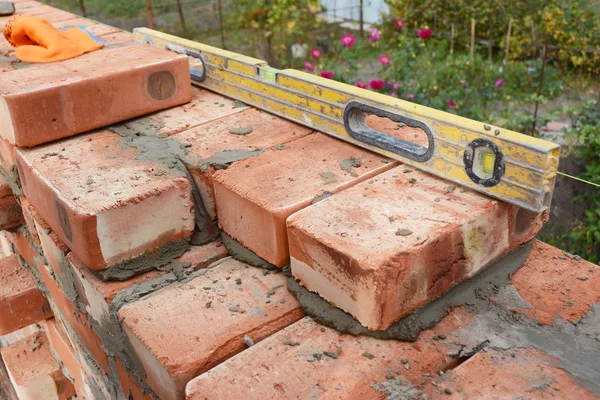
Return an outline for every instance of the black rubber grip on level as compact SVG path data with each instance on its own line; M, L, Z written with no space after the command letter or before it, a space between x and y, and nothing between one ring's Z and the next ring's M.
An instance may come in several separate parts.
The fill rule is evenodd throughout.
M388 151L417 162L424 162L428 160L433 156L434 148L434 139L433 134L428 125L421 121L405 116L384 110L356 101L351 101L346 106L344 110L344 125L346 130L351 137L366 144ZM379 117L387 118L397 123L402 123L410 127L421 129L426 134L428 141L428 146L426 147L375 130L369 127L365 120L365 113L373 114Z

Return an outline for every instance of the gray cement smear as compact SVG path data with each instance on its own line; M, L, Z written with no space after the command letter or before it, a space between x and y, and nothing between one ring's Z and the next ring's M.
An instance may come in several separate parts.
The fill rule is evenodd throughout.
M23 196L22 186L21 185L16 165L12 166L11 171L6 171L4 168L0 167L0 172L5 179L11 190L14 196L18 198L18 196Z
M207 159L189 156L188 146L159 131L165 126L159 122L153 122L146 116L111 126L109 130L119 135L122 139L122 147L127 148L135 148L139 153L137 160L148 161L163 164L166 168L167 173L177 176L185 176L191 184L195 210L195 231L192 237L192 244L199 245L208 243L216 239L218 235L218 230L214 222L207 212L198 189L187 167L192 166L204 171L211 167L217 170L226 168L234 162L261 154L265 150L233 150L220 152Z
M474 321L452 333L456 338L456 349L447 354L456 357L470 357L486 347L502 350L518 348L535 348L558 359L558 366L566 371L593 394L600 397L600 303L593 305L591 311L575 323L559 320L555 321L554 326L545 326L519 313L514 313L512 309L531 308L530 304L524 301L510 282L510 276L523 265L532 247L531 241L489 267L473 278L458 285L438 299L422 307L393 325L385 331L369 331L348 314L332 306L316 294L304 289L293 277L288 280L288 288L298 299L307 314L319 322L345 333L372 336L383 339L415 340L420 331L432 327L454 307L465 306L475 314ZM389 383L379 388L391 399L402 398L384 391L394 386ZM490 297L495 297L502 305L489 301ZM401 384L400 393L405 389Z
M474 320L468 325L460 329L454 334L463 347L461 353L469 356L478 347L488 347L504 350L515 348L535 348L554 357L558 360L557 365L566 371L583 386L600 398L600 342L597 337L600 333L600 322L598 316L599 307L597 303L583 321L576 325L571 324L562 328L541 325L530 319L519 314L515 315L501 307L492 306L489 310L477 314ZM584 333L587 330L596 333L590 336Z
M167 242L157 249L149 250L139 257L125 261L112 267L103 270L93 271L98 278L104 281L124 281L132 277L148 271L155 270L170 263L175 259L182 256L190 247L190 243L188 239L181 239Z
M217 239L219 232L215 222L206 210L200 192L185 163L181 160L179 160L180 167L184 172L191 185L195 211L195 228L190 242L194 245L204 245Z
M265 260L250 250L245 247L239 242L223 231L221 231L221 239L229 254L235 259L250 265L268 270L277 271L281 270L281 269Z
M493 295L502 287L510 284L510 277L525 261L531 250L531 242L522 246L499 261L490 266L473 278L463 282L453 288L437 299L427 304L395 323L386 330L372 331L363 326L349 314L333 306L318 295L302 287L293 277L288 280L288 288L298 299L307 315L313 317L316 321L345 333L370 336L382 339L393 339L414 341L422 330L431 328L451 311L455 307L464 305L472 307Z
M429 397L411 385L407 380L400 376L395 379L391 379L380 383L371 383L370 386L374 389L386 395L386 400L425 400Z

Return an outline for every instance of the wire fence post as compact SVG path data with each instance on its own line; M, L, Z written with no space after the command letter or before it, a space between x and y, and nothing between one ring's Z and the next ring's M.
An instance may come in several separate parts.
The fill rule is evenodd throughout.
M363 0L360 0L359 4L360 10L359 9L360 29L360 36L363 40L364 38L364 15L363 4Z
M505 59L505 63L508 62L509 52L510 45L510 41L512 25L512 17L509 17L509 21L507 35L506 40Z
M186 28L184 16L181 3L181 0L177 0L177 6L180 20L181 24L184 29Z
M540 76L540 80L537 93L536 102L533 118L533 122L532 127L531 136L536 136L535 133L536 123L539 105L541 95L544 83L544 76L546 63L548 46L549 42L549 37L547 37L544 47L543 54L542 64Z
M472 18L471 21L471 30L470 49L470 57L472 58L474 57L475 37L475 29L476 23L475 19Z
M221 0L217 0L218 7L218 11L220 27L221 45L222 49L226 49L224 31L222 8Z
M454 24L451 24L451 41L450 54L453 55L454 45Z
M146 5L147 13L148 24L150 29L154 29L154 25L153 18L152 9L151 0L145 0Z
M491 63L493 56L493 21L494 21L493 17L490 17L489 29L488 38L488 58Z
M83 17L87 17L86 9L85 7L84 0L80 0L79 3L80 3L80 7Z

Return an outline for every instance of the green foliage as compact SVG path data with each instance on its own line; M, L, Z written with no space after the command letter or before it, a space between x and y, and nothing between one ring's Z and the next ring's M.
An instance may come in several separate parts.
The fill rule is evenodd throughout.
M576 67L590 73L598 73L600 69L600 55L597 50L600 46L600 9L597 2L585 0L552 0L541 2L534 0L509 0L499 1L477 0L456 0L451 2L443 0L387 0L395 17L403 17L407 26L414 29L431 28L438 37L449 37L453 24L456 48L468 48L470 39L471 19L476 20L476 37L492 41L498 50L505 51L509 20L512 20L511 29L509 60L525 59L541 53L541 47L548 37L550 45L563 48L554 52L560 62L568 66ZM480 52L487 52L487 46L479 46ZM580 49L575 51L567 49Z
M574 202L583 202L585 206L585 214L583 221L575 221L550 237L545 239L554 245L596 263L600 261L600 189L589 185L588 190L575 198ZM600 184L600 99L587 101L581 108L570 111L573 121L573 125L567 133L574 143L572 150L585 165L584 170L579 174L579 178Z
M379 55L384 54L390 57L391 63L386 66L377 67L375 72L365 80L378 79L385 81L387 86L377 91L413 101L420 104L460 115L469 118L494 122L509 128L529 133L533 122L531 113L523 114L521 120L515 119L513 113L505 113L506 107L536 103L542 61L537 59L531 69L531 62L515 62L504 65L491 61L476 54L473 58L463 53L449 55L450 43L445 40L420 40L414 32L404 30L396 35L385 34L388 30L384 27L381 40L375 43L358 40L354 46L346 48L337 43L329 53L317 61L311 60L317 66L317 71L333 71L335 80L353 84L358 80L357 75L364 74L360 67L368 60L376 64ZM563 89L562 78L559 71L551 65L547 65L540 101L542 103L561 94Z
M307 36L316 23L315 13L318 2L314 0L238 0L230 2L228 26L239 29L248 28L252 29L250 37L246 36L246 41L250 38L257 42L260 51L265 59L273 66L280 66L286 64L289 59L288 49L290 43L306 40Z
M139 17L146 10L144 0L138 0L133 1L127 0L113 0L109 1L103 0L85 0L86 11L91 15L96 15L103 19L119 18L124 19L129 19ZM49 0L50 5L73 12L80 13L80 5L79 0ZM161 6L169 1L161 0L153 0L152 6Z

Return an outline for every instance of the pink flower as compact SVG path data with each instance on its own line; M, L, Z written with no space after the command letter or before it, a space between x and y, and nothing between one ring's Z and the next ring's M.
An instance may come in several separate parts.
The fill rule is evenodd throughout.
M406 94L405 97L406 100L412 101L414 98L415 97L414 94L408 93L410 94Z
M354 44L355 43L355 39L354 35L350 34L345 34L341 39L340 41L343 46L346 47L352 47Z
M367 84L362 82L363 81L357 81L356 83L356 87L364 89L367 89L368 87L368 85Z
M451 99L447 101L447 105L451 108L455 108L456 106L456 105L455 101Z
M310 72L314 72L315 70L315 66L313 65L308 61L307 60L304 64L305 69Z
M401 88L402 86L402 84L398 82L393 82L392 88L395 90L397 90Z
M332 79L334 75L333 72L329 71L321 71L320 74L321 77L329 79Z
M431 29L422 29L418 31L418 34L421 39L427 39L431 37L433 33Z
M495 86L498 87L500 87L504 85L504 80L501 78L499 79L495 82Z
M321 49L317 48L313 48L310 53L313 58L317 60L320 58L321 58L322 54L323 54Z
M375 90L377 90L382 89L385 85L384 81L382 80L371 80L370 83L370 87Z
M397 94L393 92L389 94L391 95L389 96L393 97L397 97Z
M403 29L405 25L405 24L404 20L400 18L396 18L395 21L395 25L397 29Z
M372 27L370 31L370 35L369 40L372 42L377 42L381 37L381 35L377 28Z
M386 66L390 64L391 60L390 56L385 54L383 54L379 56L379 63L382 65L386 65Z

